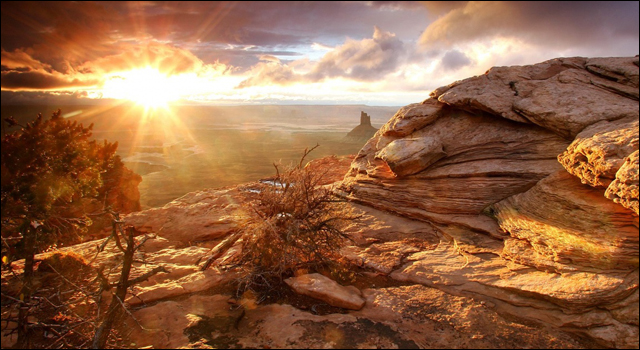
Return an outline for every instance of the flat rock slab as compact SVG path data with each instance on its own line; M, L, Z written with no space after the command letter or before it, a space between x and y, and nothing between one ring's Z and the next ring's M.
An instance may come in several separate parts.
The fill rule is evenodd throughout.
M312 297L324 301L333 306L354 310L360 310L365 305L365 301L361 296L361 292L356 288L351 286L349 287L342 286L336 282L322 275L315 273L287 279L285 281L296 293Z

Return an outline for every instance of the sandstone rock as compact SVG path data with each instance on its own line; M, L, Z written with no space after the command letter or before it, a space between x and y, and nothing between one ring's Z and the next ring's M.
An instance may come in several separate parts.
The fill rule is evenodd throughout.
M186 243L210 240L224 236L235 228L235 219L242 214L241 207L237 204L243 201L242 193L238 188L217 190L211 189L198 192L193 192L177 199L160 208L154 208L128 215L123 219L127 224L133 226L139 231L156 233L168 240L174 242Z
M354 287L345 287L340 285L336 282L322 275L315 273L290 278L285 280L288 285L298 293L322 300L333 306L349 309L358 310L364 306L366 300L362 299L360 291Z
M188 335L184 331L195 324L204 317L229 317L228 296L214 295L212 296L193 296L183 301L168 301L135 311L133 315L145 329L142 329L129 319L124 322L130 323L128 329L132 331L131 341L135 343L137 348L149 346L158 349L183 347L189 344Z
M161 264L169 270L169 275L159 275L161 278L152 278L149 282L138 285L133 288L135 295L131 295L126 301L133 306L152 303L157 301L200 292L208 290L226 283L237 277L234 273L224 273L211 269L201 271L195 266L178 266L178 268L169 264ZM142 274L144 270L141 270L137 273ZM147 267L150 269L152 264ZM175 254L179 254L178 250Z
M381 273L388 274L402 265L404 258L411 254L422 250L424 243L417 240L412 241L406 240L404 241L388 242L377 244L373 244L367 248L363 249L351 246L345 248L342 253L346 258L365 267L373 269Z
M527 269L525 265L511 264L496 255L479 255L461 254L451 242L444 242L435 249L414 254L408 258L409 262L391 274L393 278L408 282L415 282L447 291L468 292L501 300L512 305L531 307L539 309L573 310L574 313L587 311L594 305L619 302L634 292L638 285L637 274L616 273L568 272L561 275L554 272L547 272Z
M226 303L228 297L220 295L206 296L192 296L183 300L163 302L134 312L135 317L146 330L142 330L130 318L125 321L131 334L131 341L138 347L152 346L156 348L197 347L232 348L236 347L253 348L439 348L447 347L460 348L514 348L524 343L541 348L584 348L586 344L578 342L562 331L543 329L528 325L518 324L502 317L495 311L476 300L460 296L454 296L432 288L416 285L410 286L364 290L368 303L362 310L348 314L313 315L288 305L273 304L241 309L230 308Z
M421 348L425 349L436 348L521 348L523 344L538 348L579 348L585 346L561 331L547 329L543 330L529 325L520 324L500 315L495 308L495 304L463 296L450 294L437 289L418 285L363 290L368 305L353 315L393 325Z
M625 161L616 174L616 178L609 186L605 194L607 198L611 199L616 203L618 203L633 211L638 215L639 213L638 199L639 195L639 153L637 149L636 151L627 157Z
M638 266L638 218L627 209L607 200L603 195L604 191L581 184L579 180L563 170L541 181L529 191L514 196L493 205L493 211L501 226L505 231L510 232L512 237L527 241L536 254L556 263L574 266L578 265L606 270L613 269L626 269ZM523 255L507 255L533 266L544 265L544 260L529 260Z
M388 123L381 128L381 132L382 136L404 137L409 135L416 131L421 129L435 121L439 116L439 114L444 105L435 100L428 100L423 103L415 103L401 108Z
M615 319L622 323L632 325L638 326L640 322L639 313L639 308L637 307L639 300L638 294L639 294L637 289L633 294L626 299L621 302L608 307L614 319Z
M411 254L403 242L407 238L398 220L383 219L380 226L397 227L396 237L386 232L382 243L374 235L362 233L363 241L357 240L359 246L343 250L348 259L407 283L418 283L458 295L473 295L495 304L499 311L536 322L570 330L595 340L603 347L637 347L637 305L627 301L638 293L638 72L637 57L619 58L560 58L529 66L492 68L484 75L463 80L435 90L427 101L404 107L361 149L337 193L355 202L428 223L432 231L425 230L422 237L430 243ZM394 253L386 252L385 247L394 247Z
M14 331L17 326L16 324L10 324L3 320L2 323L2 332L0 336L2 348L10 348L14 347L17 343L18 337L17 332Z
M410 139L401 139L393 141L388 145L376 153L375 157L386 162L391 170L398 176L402 177L408 175L419 173L438 160L446 156L441 145L437 140L425 138L412 138Z
M592 83L596 81L609 82L585 71L572 69L560 73L555 77L540 83L536 81L529 81L518 84L518 88L523 90L521 94L523 97L512 104L514 111L524 116L532 122L553 131L567 138L573 138L588 126L603 120L611 121L628 117L637 119L639 114L637 107L639 101L621 95L612 93L609 89L603 89Z
M565 137L572 138L586 127L602 120L615 120L631 116L638 116L637 102L638 98L629 96L630 90L637 87L638 67L633 64L633 57L609 59L559 58L534 65L510 67L493 67L486 74L460 81L446 87L436 89L431 95L439 101L458 108L474 112L484 112L519 122L536 124L555 132Z
M443 242L438 248L414 254L406 265L392 273L392 277L401 281L419 283L426 286L433 287L454 295L472 295L495 304L499 312L521 318L578 332L594 339L605 346L624 347L634 347L637 342L633 335L637 330L636 326L619 322L608 312L593 307L597 305L612 305L626 300L638 289L638 270L631 273L621 272L602 273L598 272L557 273L532 270L523 265L509 263L494 255L477 255L461 254L452 243ZM610 333L603 337L606 332Z
M597 75L604 77L608 80L633 88L636 88L634 96L638 99L639 76L636 62L638 61L637 57L634 58L620 57L618 58L591 58L587 60L586 65L587 70ZM633 65L628 63L630 62L634 64Z
M478 216L487 206L510 196L527 190L539 180L562 168L556 159L557 155L566 149L568 142L554 134L534 126L527 126L499 118L484 116L475 116L463 111L454 111L443 115L426 127L412 133L410 139L423 140L427 143L441 145L447 156L431 164L416 174L396 178L391 169L392 165L375 158L381 147L386 147L396 141L383 140L379 134L369 141L355 160L340 189L347 197L377 208L394 212L414 218L445 224L452 224L451 214L462 216ZM429 155L427 163L423 163L423 155L430 151L411 153L401 160L406 164L427 164L432 161Z
M580 133L566 151L559 155L558 159L568 172L581 179L583 183L596 187L607 187L615 178L616 173L623 163L626 157L638 149L638 129L639 125L638 118L627 118L611 122L603 121L588 127Z
M238 276L232 272L223 272L212 269L201 271L196 264L202 257L209 253L210 249L196 246L180 248L167 244L168 240L160 238L148 240L135 258L145 261L133 264L130 278L135 278L148 272L159 266L163 266L167 271L166 273L159 273L131 288L136 295L128 295L126 302L133 306L156 302L160 300L178 297L208 290L226 283ZM104 251L96 255L96 247L102 244L103 240L99 240L61 249L61 251L72 251L78 254L97 268L101 266L115 268L110 277L112 282L118 282L122 253L112 240L106 245ZM147 249L146 245L156 241L160 241L151 249ZM37 259L43 259L52 253L37 255Z

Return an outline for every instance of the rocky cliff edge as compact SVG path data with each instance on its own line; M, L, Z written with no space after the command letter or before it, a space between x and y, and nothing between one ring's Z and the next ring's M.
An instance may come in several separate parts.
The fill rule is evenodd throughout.
M505 312L534 321L584 334L610 347L638 347L638 56L614 58L558 58L535 65L492 68L483 75L469 78L435 90L426 101L404 107L370 139L357 156L341 186L342 195L362 204L432 224L443 237L435 249L418 252L408 257L408 262L390 272L394 279L416 282L458 295L473 295L493 302Z

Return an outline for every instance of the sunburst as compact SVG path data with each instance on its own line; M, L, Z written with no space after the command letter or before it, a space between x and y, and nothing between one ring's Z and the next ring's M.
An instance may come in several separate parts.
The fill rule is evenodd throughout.
M181 96L181 92L175 78L164 74L152 67L145 67L131 70L110 75L106 80L103 87L103 97L107 98L124 99L129 100L148 108L166 107L170 102L178 100Z

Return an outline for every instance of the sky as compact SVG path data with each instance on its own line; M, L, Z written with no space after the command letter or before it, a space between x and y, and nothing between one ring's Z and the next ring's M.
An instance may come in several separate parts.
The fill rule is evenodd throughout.
M168 101L211 104L358 104L398 106L425 100L433 89L484 72L493 66L532 64L557 57L636 56L639 50L639 2L472 2L460 1L438 2L346 2L1 2L1 74L2 104L100 103L114 99L128 99L148 105L158 105Z

